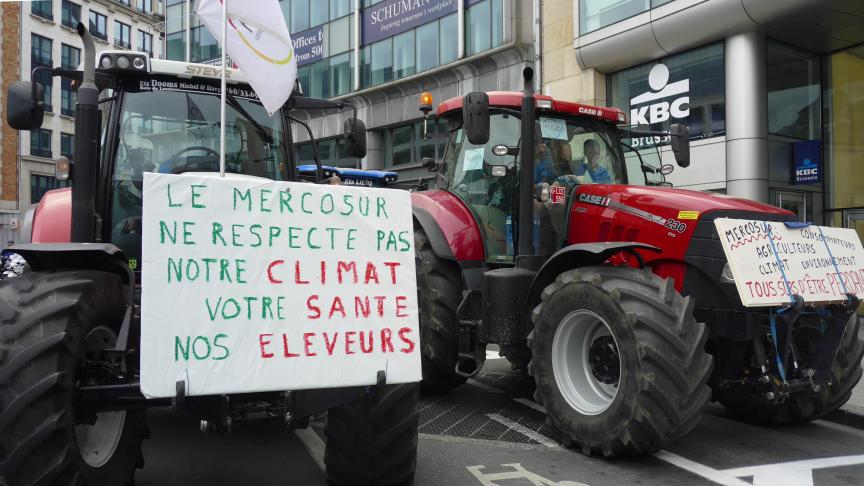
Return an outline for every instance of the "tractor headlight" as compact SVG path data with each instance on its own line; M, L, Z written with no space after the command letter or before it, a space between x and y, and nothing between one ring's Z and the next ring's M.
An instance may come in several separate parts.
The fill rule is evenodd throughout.
M68 158L64 156L61 156L55 160L55 179L59 181L65 181L71 179L71 163Z
M734 283L734 276L731 267L727 261L721 272L720 278L721 282L728 283Z
M101 53L98 66L103 70L115 72L127 72L131 71L150 72L150 62L149 55L143 52L127 51L105 51Z

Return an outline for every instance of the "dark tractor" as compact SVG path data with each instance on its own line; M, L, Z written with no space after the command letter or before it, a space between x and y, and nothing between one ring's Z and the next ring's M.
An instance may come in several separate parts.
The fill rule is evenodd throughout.
M330 485L404 485L413 483L417 445L417 384L391 385L381 376L374 386L218 396L186 396L181 385L173 399L145 399L139 388L139 371L142 172L219 172L219 67L151 59L147 54L129 51L103 52L97 62L94 45L82 23L77 26L84 45L83 71L37 68L72 81L77 87L74 165L63 157L57 161L57 177L72 180L72 188L50 191L27 215L24 231L32 243L16 245L11 250L27 261L19 275L0 281L0 481L15 485L133 485L135 469L144 466L141 444L148 435L145 412L149 407L166 406L200 416L205 432L222 433L247 420L268 420L294 428L307 426L311 417L327 410L325 466ZM293 109L341 109L348 104L294 96L275 116L269 117L240 71L231 70L227 111L226 162L228 172L279 180L300 180L294 162L291 128ZM8 122L19 131L39 128L43 119L42 85L18 81L9 89ZM365 155L365 127L355 116L346 123L347 152L358 157ZM313 180L321 183L324 174L318 161Z
M783 339L772 338L768 308L743 308L713 223L717 217L793 222L794 214L766 204L700 192L673 189L662 177L675 167L661 164L656 142L668 140L680 167L689 165L688 128L673 124L669 133L618 129L627 119L621 110L572 103L534 94L531 68L525 69L525 92L472 93L440 103L436 115L449 123L449 139L442 161L423 161L438 176L434 189L412 194L415 220L424 392L444 392L466 381L483 366L486 344L496 343L515 369L525 370L536 386L535 399L545 407L550 422L560 430L565 443L587 454L626 455L650 453L671 444L695 428L709 399L717 400L740 419L764 424L811 421L841 407L860 378L864 344L858 337L857 298L850 294L845 304L816 307L794 304L783 315ZM432 110L430 97L421 97L421 110Z

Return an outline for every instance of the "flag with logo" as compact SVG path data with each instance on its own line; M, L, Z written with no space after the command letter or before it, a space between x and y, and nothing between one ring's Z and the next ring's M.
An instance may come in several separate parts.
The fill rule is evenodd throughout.
M291 39L284 17L277 0L199 0L195 11L215 39L226 48L227 53L232 60L247 77L251 86L270 115L277 111L289 97L294 87L297 71L297 64ZM227 1L227 45L222 40L222 1Z

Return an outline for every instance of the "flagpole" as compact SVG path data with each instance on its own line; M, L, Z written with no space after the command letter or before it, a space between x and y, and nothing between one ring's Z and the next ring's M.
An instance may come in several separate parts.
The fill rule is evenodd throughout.
M227 85L226 81L227 59L226 50L227 42L227 6L228 0L222 0L222 50L221 90L220 109L220 177L225 177L225 136L226 114L226 101Z

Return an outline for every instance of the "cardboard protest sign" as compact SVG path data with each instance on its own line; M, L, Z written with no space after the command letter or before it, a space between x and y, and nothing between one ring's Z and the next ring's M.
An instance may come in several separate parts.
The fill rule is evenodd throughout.
M417 301L410 194L397 190L279 182L256 178L220 178L216 176L144 174L142 281L141 389L146 397L174 397L176 380L186 381L187 395L199 395L320 388L374 384L378 370L386 370L388 384L421 380Z
M856 232L851 229L815 226L787 227L784 223L722 218L717 218L715 225L726 256L731 268L739 295L744 306L767 306L786 305L791 302L790 295L799 294L807 303L822 303L844 301L847 292L864 298L864 250Z

